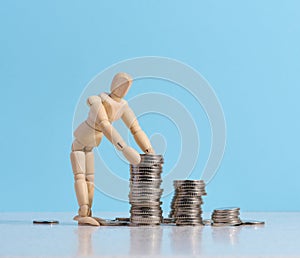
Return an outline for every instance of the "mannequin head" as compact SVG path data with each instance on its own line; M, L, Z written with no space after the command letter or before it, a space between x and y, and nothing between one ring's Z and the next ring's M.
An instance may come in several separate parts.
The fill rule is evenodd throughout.
M129 90L132 83L132 79L131 76L125 73L119 73L114 76L114 77L111 84L111 94L116 97L118 98L122 98L126 95Z

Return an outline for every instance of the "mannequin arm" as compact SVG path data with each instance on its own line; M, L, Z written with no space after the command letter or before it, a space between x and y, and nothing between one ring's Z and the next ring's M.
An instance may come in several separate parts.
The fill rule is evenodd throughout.
M155 152L151 145L150 141L145 133L141 128L132 109L128 106L127 106L124 111L122 118L122 119L126 125L130 130L136 142L142 150L144 153L151 154L155 154Z
M95 101L95 99L89 99L88 103L90 104L90 108L92 109L96 109L97 115L97 119L99 122L99 126L101 130L103 133L107 138L118 150L123 152L123 154L126 158L131 164L139 164L140 162L140 155L132 148L128 146L127 145L121 136L117 131L111 124L108 119L106 111L101 101Z

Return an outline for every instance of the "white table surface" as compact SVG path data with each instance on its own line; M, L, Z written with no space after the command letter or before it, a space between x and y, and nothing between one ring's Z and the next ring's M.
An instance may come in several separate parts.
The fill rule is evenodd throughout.
M100 257L139 257L143 255L154 257L167 257L171 256L184 257L194 256L209 257L300 257L300 213L242 213L241 218L256 219L267 221L264 226L215 227L208 226L190 227L167 226L149 227L100 227L78 226L72 219L73 213L0 213L0 257L51 257L55 256L66 257L85 257L89 256ZM57 225L33 225L32 219L56 219L61 222ZM127 215L123 213L98 213L97 216L112 219L118 216ZM203 217L207 218L209 214Z

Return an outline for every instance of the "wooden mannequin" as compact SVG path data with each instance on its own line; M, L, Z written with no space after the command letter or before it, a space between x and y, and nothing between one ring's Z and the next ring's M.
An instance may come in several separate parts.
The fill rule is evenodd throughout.
M92 213L91 209L94 193L94 159L93 148L99 145L104 134L107 138L118 150L122 152L126 159L132 164L140 164L140 156L138 152L127 145L120 135L112 125L113 122L121 118L129 129L133 135L135 140L144 153L154 154L154 151L148 138L144 132L140 127L135 115L127 103L123 98L129 90L132 83L132 79L127 73L119 73L114 76L111 85L111 94L102 93L98 96L92 96L88 98L87 103L90 108L88 119L78 126L74 133L75 138L72 145L71 160L75 183L75 190L79 207L78 215L73 218L80 224L85 224L99 226L99 219L92 217Z

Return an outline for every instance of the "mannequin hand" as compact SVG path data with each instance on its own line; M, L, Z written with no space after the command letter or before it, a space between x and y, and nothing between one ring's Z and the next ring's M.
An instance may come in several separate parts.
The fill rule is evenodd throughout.
M141 158L138 152L132 148L128 146L126 146L123 150L123 154L127 160L128 160L130 164L137 165L140 163L141 159Z
M145 150L145 154L155 154L155 152L153 148L151 148L153 147L149 148Z

